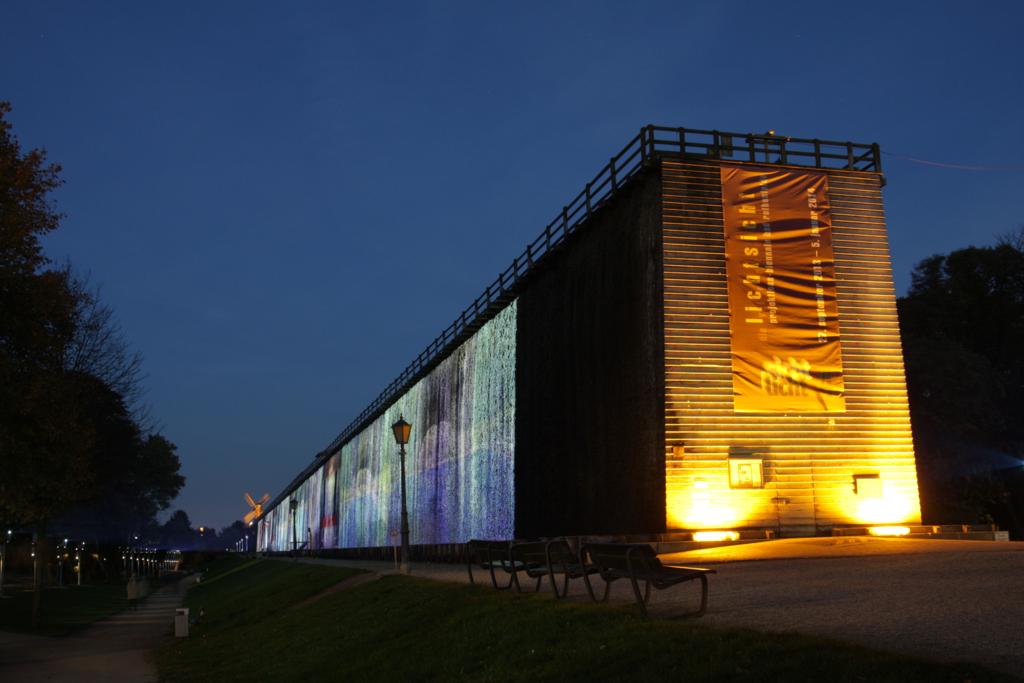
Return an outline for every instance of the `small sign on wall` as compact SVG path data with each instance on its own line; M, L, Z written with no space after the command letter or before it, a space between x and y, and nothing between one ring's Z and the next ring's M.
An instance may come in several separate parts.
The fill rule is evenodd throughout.
M854 474L854 485L856 496L863 498L881 498L883 495L882 478L877 474Z
M729 478L730 488L738 489L764 488L763 465L763 460L755 458L729 458Z

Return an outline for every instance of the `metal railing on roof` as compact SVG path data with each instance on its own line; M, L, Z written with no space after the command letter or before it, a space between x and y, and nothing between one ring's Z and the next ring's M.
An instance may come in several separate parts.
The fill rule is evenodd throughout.
M805 166L826 169L881 173L879 145L785 137L772 134L743 134L648 125L632 138L562 210L507 268L384 389L316 458L322 458L337 452L346 442L385 410L388 405L444 357L453 345L460 342L491 318L511 300L513 293L524 277L546 256L558 248L595 212L652 160L668 157L718 159L731 162Z

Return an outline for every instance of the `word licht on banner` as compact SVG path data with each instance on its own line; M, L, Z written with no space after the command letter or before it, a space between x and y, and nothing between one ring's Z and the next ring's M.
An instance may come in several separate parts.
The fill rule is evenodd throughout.
M827 174L819 172L798 172L784 169L726 166L720 167L730 316L734 411L783 413L845 412L845 405Z

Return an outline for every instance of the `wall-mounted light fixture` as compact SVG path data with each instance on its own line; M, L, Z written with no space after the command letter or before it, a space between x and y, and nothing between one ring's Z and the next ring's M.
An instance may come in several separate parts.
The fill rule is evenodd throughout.
M759 458L729 458L729 483L731 489L759 489L764 487L763 460Z
M855 494L860 498L881 498L883 494L882 480L879 474L875 473L869 474L853 474Z

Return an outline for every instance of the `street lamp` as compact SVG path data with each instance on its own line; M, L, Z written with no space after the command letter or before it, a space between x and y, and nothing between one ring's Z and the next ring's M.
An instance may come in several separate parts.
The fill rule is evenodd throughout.
M2 553L0 553L0 597L3 597L3 588L5 576L7 560L7 548L8 544L11 540L12 530L8 529L4 537L3 544Z
M295 497L289 500L289 507L292 520L292 526L293 548L292 552L293 556L296 554L297 548L296 523L296 510L298 505L298 501Z
M393 434L400 449L401 487L401 542L402 546L400 571L405 574L411 574L409 562L410 551L409 546L409 528L407 508L405 452L405 447L408 442L411 433L412 425L404 420L404 417L400 414L399 420L392 425Z

